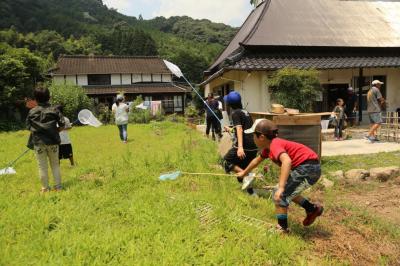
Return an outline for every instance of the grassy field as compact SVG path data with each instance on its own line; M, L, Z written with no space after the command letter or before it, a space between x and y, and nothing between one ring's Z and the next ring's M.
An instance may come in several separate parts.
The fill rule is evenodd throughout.
M14 166L18 174L0 177L0 265L102 265L106 264L141 265L223 264L228 265L294 265L349 264L348 260L325 254L315 249L315 238L324 230L330 227L328 219L321 219L311 228L303 228L300 224L304 214L298 209L289 217L293 233L288 236L281 236L268 229L275 224L273 203L269 200L249 196L241 192L235 178L211 176L182 176L174 181L159 181L158 176L162 173L177 170L192 172L223 173L222 169L218 167L218 157L215 144L181 123L164 122L145 125L129 125L128 132L130 141L126 146L119 141L117 128L113 126L73 128L70 132L77 166L71 168L67 159L61 162L64 191L40 195L36 161L31 151ZM28 132L0 133L0 169L24 151ZM355 157L324 159L324 171L350 168L357 162L365 162L367 166L373 165L372 160L364 160L362 156ZM396 241L400 235L397 228L370 217L372 233L387 235L389 241ZM333 208L338 206L352 210L356 208L347 202L337 203L335 196L341 188L324 192L325 204ZM374 155L375 164L381 166L384 158L393 158L394 154ZM382 256L376 260L383 264L392 261L390 257ZM366 217L366 213L355 209L356 217ZM352 226L357 222L347 220L342 224ZM318 197L322 194L316 189L312 192Z

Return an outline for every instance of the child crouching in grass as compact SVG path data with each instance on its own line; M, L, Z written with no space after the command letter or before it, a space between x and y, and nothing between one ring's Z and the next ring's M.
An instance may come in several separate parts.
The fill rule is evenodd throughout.
M289 232L288 225L288 207L291 201L292 201L304 208L306 212L306 217L303 221L303 226L310 226L315 220L315 219L323 213L323 207L312 203L299 194L316 183L320 177L321 171L318 155L309 148L301 144L283 139L277 137L278 133L278 128L272 121L265 119L257 119L251 129L245 131L246 134L253 133L254 142L261 151L261 154L256 157L243 171L238 173L238 177L244 177L253 169L259 165L263 160L269 158L275 163L281 167L278 187L274 192L273 198L275 203L276 211L276 217L278 222L277 229L281 232L285 233Z
M40 180L41 180L42 187L41 191L46 192L50 190L48 179L48 161L50 162L50 166L55 180L55 190L62 190L61 181L61 176L59 162L59 149L60 139L59 132L64 126L64 119L61 113L54 107L49 104L50 94L48 89L43 87L39 87L34 90L34 97L38 104L38 105L30 110L26 121L27 127L31 132L31 139L38 163Z

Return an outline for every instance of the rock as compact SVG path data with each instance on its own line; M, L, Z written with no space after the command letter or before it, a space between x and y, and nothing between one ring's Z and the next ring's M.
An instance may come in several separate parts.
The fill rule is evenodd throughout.
M320 182L324 187L325 188L330 188L334 186L334 182L324 177L322 177Z
M386 167L374 168L370 169L370 174L371 178L376 179L382 182L385 182L389 180L394 178L400 174L400 167L394 166L390 167Z
M364 169L351 169L345 173L345 178L349 180L355 181L366 180L366 178L370 175L369 171L368 171Z
M329 172L329 175L334 178L340 180L344 178L344 172L341 170L333 172Z

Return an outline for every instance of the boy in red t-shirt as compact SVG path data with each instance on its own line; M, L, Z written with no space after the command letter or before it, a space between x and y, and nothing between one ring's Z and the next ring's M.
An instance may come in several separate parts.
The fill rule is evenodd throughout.
M321 174L321 170L318 155L309 148L302 144L278 138L278 128L272 121L265 119L257 119L251 128L245 131L245 133L253 133L254 142L262 152L248 165L246 169L236 175L240 177L246 176L249 172L260 164L265 159L269 158L275 163L281 167L278 187L274 192L273 198L276 206L276 215L278 222L277 229L282 232L288 232L288 226L287 215L288 207L291 201L296 203L305 209L307 215L303 222L303 226L310 226L315 220L315 219L323 213L323 207L312 203L299 194L317 182Z

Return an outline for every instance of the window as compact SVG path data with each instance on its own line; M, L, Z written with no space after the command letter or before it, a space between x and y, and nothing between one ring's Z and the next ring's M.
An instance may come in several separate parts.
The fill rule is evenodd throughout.
M174 100L173 96L165 96L163 102L162 100L162 105L165 112L168 113L173 113L174 111Z
M182 96L180 95L176 95L178 96L174 96L174 112L182 112L183 110L182 100Z
M152 96L145 96L144 99L144 106L150 106L152 100Z
M111 75L109 74L90 74L92 75L88 75L88 85L111 85Z

